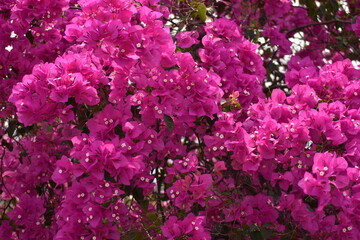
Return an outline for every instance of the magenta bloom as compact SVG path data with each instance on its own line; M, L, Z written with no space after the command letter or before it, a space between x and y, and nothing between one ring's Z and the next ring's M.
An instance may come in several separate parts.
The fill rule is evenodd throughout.
M183 48L188 48L195 44L198 44L199 42L199 40L197 38L199 37L199 33L196 31L189 31L185 32L180 32L176 37L178 41L178 46L182 47Z

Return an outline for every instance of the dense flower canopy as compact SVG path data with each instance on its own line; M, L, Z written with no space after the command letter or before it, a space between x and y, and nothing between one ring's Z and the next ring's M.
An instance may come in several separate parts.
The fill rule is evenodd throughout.
M221 1L115 0L5 0L0 3L0 162L0 239L110 240L125 239L303 239L360 239L360 71L355 61L360 59L359 45L360 29L360 3L356 1L225 0Z

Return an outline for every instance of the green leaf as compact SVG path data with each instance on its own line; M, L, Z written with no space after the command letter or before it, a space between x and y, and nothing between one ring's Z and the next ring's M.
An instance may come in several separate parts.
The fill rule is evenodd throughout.
M71 158L71 162L75 163L80 164L80 160L79 160L75 158Z
M242 239L241 236L243 236L242 231L242 230L238 228L235 228L231 230L229 234L230 239Z
M127 233L124 237L125 240L144 240L146 239L143 233L138 231L132 231L129 233Z
M305 5L306 3L308 13L311 18L315 19L316 12L317 8L316 4L314 0L305 0Z
M23 159L22 161L23 158L28 156L28 153L25 151L21 151L19 155L19 161L22 165L23 163Z
M246 29L245 31L245 35L248 39L249 38L253 40L255 37L255 35L254 30L252 30Z
M134 195L135 200L137 200L139 202L144 200L143 189L141 188L135 187L132 192L133 197Z
M4 138L1 143L1 145L6 147L9 151L12 151L13 150L13 146L12 143L8 143Z
M47 125L46 128L47 131L49 132L53 132L53 129L51 125Z
M146 239L143 234L144 233L138 232L135 234L135 236L134 240L145 240Z
M174 122L172 118L168 115L165 114L164 116L164 120L167 127L170 133L173 131L174 126Z
M32 45L34 41L34 36L32 34L30 30L28 31L27 31L26 35L25 35L28 40L29 40Z
M215 6L217 10L216 12L219 14L223 13L226 9L226 4L222 2L219 1L218 3L216 0Z
M149 219L151 221L155 221L157 218L156 213L152 212L150 212L145 215L147 219Z
M276 231L272 229L266 228L262 228L260 232L261 232L261 235L263 239L268 239L276 234Z
M180 47L176 47L175 53L176 52L183 52L181 48Z
M267 18L265 14L261 16L260 15L259 22L262 27L263 26L267 23Z
M109 182L116 183L116 180L112 177L108 171L104 170L104 179Z
M69 145L72 149L73 145L73 144L71 140L65 140L60 143L63 145Z
M196 11L197 15L201 21L205 22L206 20L206 16L207 10L205 4L201 3L198 3Z
M329 3L333 11L335 12L339 9L339 5L337 1L335 0L330 0Z
M149 200L141 200L143 201L139 201L139 205L141 206L144 211L148 211L149 204Z
M262 227L275 227L275 224L271 222L268 222L264 224L263 223Z
M126 134L125 133L122 129L122 126L119 124L115 127L114 132L115 130L115 134L119 136L119 138L124 138Z
M10 138L14 137L14 134L17 127L17 121L12 120L12 121L9 122L9 125L7 129L6 128L6 132Z
M222 109L224 113L225 112L230 112L231 110L231 106L229 105L226 106L222 108L224 109Z
M264 240L264 239L260 231L253 231L255 232L250 232L250 236L252 240Z

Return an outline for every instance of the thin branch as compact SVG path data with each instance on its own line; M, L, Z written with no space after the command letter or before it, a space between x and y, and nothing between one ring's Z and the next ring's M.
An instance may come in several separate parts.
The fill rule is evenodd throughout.
M300 26L288 31L286 34L286 37L290 37L291 34L302 30L313 26L324 25L335 23L339 23L350 24L354 23L351 21L339 20L333 19L335 20L331 20L322 22L317 22L311 23L301 26Z
M159 169L157 166L155 176L157 183L157 187L156 198L157 210L159 210L160 211L162 224L164 224L165 220L165 216L163 208L161 202L161 198L162 198L161 194L161 190L163 177L160 177L159 174Z

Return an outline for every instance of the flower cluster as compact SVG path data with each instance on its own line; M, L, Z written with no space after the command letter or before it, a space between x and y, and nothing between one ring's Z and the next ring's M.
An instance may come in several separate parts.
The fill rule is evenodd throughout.
M202 22L197 29L189 23L186 29L169 27L178 5L168 1L91 0L69 1L14 1L0 3L0 29L1 48L9 47L0 58L1 91L0 128L0 172L1 206L0 239L54 239L58 240L81 239L246 239L259 235L270 238L356 239L360 232L360 191L359 187L360 135L360 72L350 60L334 59L326 64L319 64L316 59L299 53L291 58L284 78L289 90L274 89L268 97L262 91L266 70L257 45L246 39L245 33L238 23L247 24L235 10L253 1L233 1L233 19L220 16L213 21ZM290 1L265 1L268 20L261 34L268 37L273 45L278 45L281 57L290 53L290 44L280 29L309 23L305 10L291 5ZM191 15L198 23L203 17L203 11L208 1L191 4ZM358 21L352 27L357 32Z

